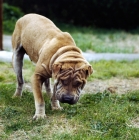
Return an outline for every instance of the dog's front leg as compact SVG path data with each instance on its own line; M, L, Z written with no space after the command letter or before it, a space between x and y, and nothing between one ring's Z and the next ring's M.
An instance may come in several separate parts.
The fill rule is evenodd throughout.
M56 86L54 84L53 92L53 96L51 98L51 104L52 110L61 110L64 109L60 106L59 101L58 99L57 101L56 94Z
M32 86L34 97L35 103L35 107L36 109L35 114L33 118L35 120L40 118L44 118L46 117L45 112L45 104L42 94L42 85L44 81L44 78L41 76L37 74L33 74L32 79Z

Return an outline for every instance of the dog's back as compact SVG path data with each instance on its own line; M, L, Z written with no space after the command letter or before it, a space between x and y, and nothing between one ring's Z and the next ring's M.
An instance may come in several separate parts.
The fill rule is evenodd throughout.
M46 18L40 15L34 14L28 14L19 19L16 24L15 29L13 33L12 39L13 47L14 48L18 47L17 46L16 43L19 42L25 47L29 47L34 46L34 48L38 48L40 46L47 40L52 38L54 34L55 34L61 31L53 24L53 22ZM14 43L15 41L15 45Z
M20 46L23 46L26 52L34 62L37 62L39 56L38 56L41 49L44 45L45 43L45 47L48 47L47 49L49 48L50 44L50 40L51 41L55 39L62 40L63 44L60 43L61 47L64 45L66 45L75 44L71 36L67 33L63 32L58 28L55 25L52 21L40 15L34 14L28 14L19 19L16 24L15 29L12 36L12 43L13 49L15 49ZM58 41L57 44L58 46Z

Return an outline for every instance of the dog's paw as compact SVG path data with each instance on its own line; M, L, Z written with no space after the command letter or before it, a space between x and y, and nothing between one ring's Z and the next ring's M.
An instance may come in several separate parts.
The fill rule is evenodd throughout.
M51 105L52 110L63 110L63 107L61 107L58 100L52 100Z
M22 95L23 94L15 93L12 97L12 98L21 97Z
M22 95L22 90L17 88L13 96L11 97L13 98L17 97L21 97Z
M57 106L59 107L52 107L52 110L63 110L63 107Z
M46 114L36 114L33 116L33 120L45 119L46 118Z

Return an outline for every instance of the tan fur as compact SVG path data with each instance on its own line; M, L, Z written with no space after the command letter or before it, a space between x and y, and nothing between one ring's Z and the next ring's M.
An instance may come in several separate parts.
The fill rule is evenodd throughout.
M45 104L43 99L41 90L42 88L42 84L45 83L46 91L50 94L52 102L52 108L57 109L61 109L61 108L55 94L57 88L58 87L54 86L54 93L52 93L50 88L49 78L54 77L55 81L59 82L60 69L64 69L70 71L67 69L72 69L72 73L76 72L76 75L78 75L77 73L82 76L77 76L80 80L83 76L86 79L92 72L92 68L89 64L84 58L80 49L76 45L70 34L66 32L63 32L55 26L53 22L46 18L40 15L34 14L28 14L19 19L16 24L15 29L12 36L13 56L13 63L14 69L17 75L18 84L17 89L14 96L21 96L22 94L23 79L22 76L23 57L25 53L29 55L30 58L36 65L35 71L32 77L32 85L35 102L36 111L34 119L43 118L45 117ZM82 70L82 74L78 71ZM86 73L87 70L87 75Z

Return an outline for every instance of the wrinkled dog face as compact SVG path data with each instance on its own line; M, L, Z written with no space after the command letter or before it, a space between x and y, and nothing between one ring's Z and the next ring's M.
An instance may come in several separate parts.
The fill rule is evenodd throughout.
M54 75L55 79L54 92L58 100L63 103L76 104L79 99L81 91L84 87L85 86L87 77L92 73L92 69L90 65L89 66L85 64L85 65L79 67L79 65L73 64L67 65L69 64L62 65L58 64L58 65L56 64L53 71L55 76Z
M56 89L56 96L59 101L63 103L75 104L78 101L80 93L84 86L86 82L85 78L84 74L85 75L83 71L79 70L81 71L75 71L71 69L67 70L61 70L60 74L58 76L57 82L55 86L56 87L55 91Z

